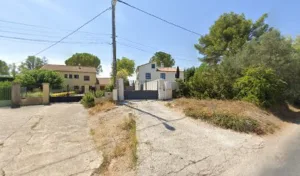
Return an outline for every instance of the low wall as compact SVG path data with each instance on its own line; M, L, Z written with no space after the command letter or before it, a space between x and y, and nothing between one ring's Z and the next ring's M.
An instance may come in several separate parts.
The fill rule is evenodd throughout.
M0 100L0 107L9 106L11 105L11 100Z
M36 105L42 105L43 103L43 97L28 97L24 99L21 99L21 106Z

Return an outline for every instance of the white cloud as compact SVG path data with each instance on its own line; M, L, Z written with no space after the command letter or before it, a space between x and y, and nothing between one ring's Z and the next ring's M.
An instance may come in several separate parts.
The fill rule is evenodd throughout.
M101 74L97 76L101 77L110 77L110 74L112 70L111 65L112 64L102 64L102 68L103 72L99 73Z

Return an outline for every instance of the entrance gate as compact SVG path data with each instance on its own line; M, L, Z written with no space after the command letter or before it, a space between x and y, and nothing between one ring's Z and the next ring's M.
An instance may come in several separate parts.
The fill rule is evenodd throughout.
M158 99L158 91L156 90L135 90L133 91L124 91L124 96L125 100L133 100L137 99L135 100L148 99Z

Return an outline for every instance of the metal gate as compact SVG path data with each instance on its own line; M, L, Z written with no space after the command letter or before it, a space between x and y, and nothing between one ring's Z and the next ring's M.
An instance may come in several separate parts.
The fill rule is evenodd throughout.
M11 87L0 87L0 107L5 106L10 106L11 104Z
M158 99L158 91L156 90L145 90L147 91L140 90L137 90L133 91L124 91L124 96L125 100L129 100L140 99L138 100L145 99Z

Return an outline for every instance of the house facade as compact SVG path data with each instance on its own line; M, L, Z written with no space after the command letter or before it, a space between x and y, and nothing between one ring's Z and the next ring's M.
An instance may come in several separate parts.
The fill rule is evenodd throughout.
M138 90L143 90L143 84L146 82L148 82L160 79L167 80L165 81L175 82L176 78L175 76L177 68L169 67L163 67L163 65L159 67L157 65L154 61L153 63L149 63L138 66L136 70L136 74L137 76L135 84L135 89ZM180 79L184 79L184 71L180 69L180 73L179 77Z
M92 67L74 66L58 65L46 64L48 65L44 65L41 69L48 70L50 70L58 72L64 79L64 86L69 86L69 90L82 91L83 93L85 85L87 85L91 88L92 87L96 88L97 83L96 72L96 68Z

